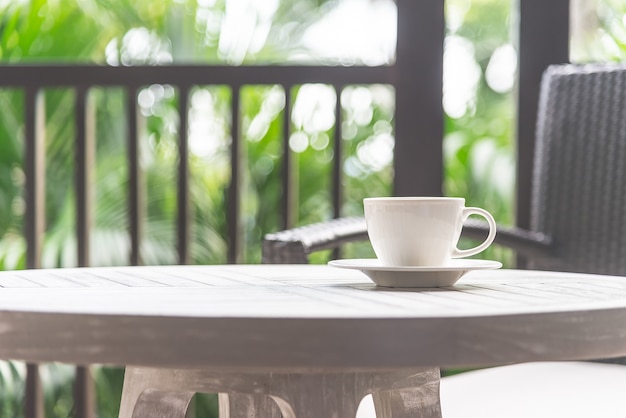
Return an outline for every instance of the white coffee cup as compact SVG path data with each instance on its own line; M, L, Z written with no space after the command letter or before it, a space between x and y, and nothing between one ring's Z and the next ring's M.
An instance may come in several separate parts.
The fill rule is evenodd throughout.
M484 209L473 207L465 207L465 199L448 197L380 197L364 199L364 208L368 234L374 250L382 265L387 266L443 266L452 258L467 257L482 252L492 243L496 233L496 224L491 214ZM488 237L479 245L473 248L460 250L457 245L464 222L470 215L479 215L486 219L490 227Z

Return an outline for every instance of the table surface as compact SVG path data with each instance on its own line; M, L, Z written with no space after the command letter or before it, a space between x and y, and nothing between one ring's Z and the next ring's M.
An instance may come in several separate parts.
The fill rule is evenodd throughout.
M38 362L57 361L79 364L102 363L124 365L203 368L238 368L266 370L370 370L412 367L491 365L535 360L588 359L626 354L626 277L513 270L478 271L467 274L452 288L400 290L377 287L360 272L310 265L230 265L206 266L117 267L0 272L0 358Z

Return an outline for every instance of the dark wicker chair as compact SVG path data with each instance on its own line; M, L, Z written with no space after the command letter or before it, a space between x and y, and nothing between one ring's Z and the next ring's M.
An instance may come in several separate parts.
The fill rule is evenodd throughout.
M542 83L536 137L536 149L531 208L531 230L499 226L495 242L511 248L528 260L528 268L620 275L626 275L626 171L626 65L568 65L552 66L546 70ZM362 217L336 219L266 235L263 244L263 263L306 263L311 252L341 246L347 242L367 239L366 225ZM485 229L481 222L471 221L465 225L463 236L478 238L484 237Z
M617 275L626 275L626 65L614 64L568 65L548 67L542 81L536 135L535 162L532 181L531 230L499 227L495 242L513 249L527 260L526 268ZM609 393L610 375L626 383L626 370L624 366L593 363L572 362L565 365L544 364L518 365L465 373L457 377L442 379L442 405L444 416L510 417L514 410L523 411L524 404L561 403L558 417L580 416L575 413L580 403L547 390L539 394L531 389L538 380L548 379L554 388L570 384L572 378L580 379L580 386L592 380L597 390L589 391L584 402L596 402L600 408L595 416L606 416L603 411L615 406L611 398L595 399L597 393ZM306 263L311 252L336 247L350 241L368 239L363 218L339 219L267 235L263 243L263 261L267 263ZM476 399L486 399L485 393L491 398L499 396L501 409L480 409ZM463 235L478 238L484 229L480 224L467 223Z

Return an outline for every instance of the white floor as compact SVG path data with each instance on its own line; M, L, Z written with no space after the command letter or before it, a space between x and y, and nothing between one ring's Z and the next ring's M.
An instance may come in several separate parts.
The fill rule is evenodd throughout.
M441 398L443 418L616 418L626 418L626 366L583 362L550 362L546 363L532 363L500 367L471 372L444 378L441 382ZM375 418L375 413L371 395L362 401L357 414L357 418Z

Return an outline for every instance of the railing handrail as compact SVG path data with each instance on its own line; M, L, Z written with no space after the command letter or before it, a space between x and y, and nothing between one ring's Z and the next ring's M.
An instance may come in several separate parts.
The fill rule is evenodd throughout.
M303 65L262 65L240 66L197 64L190 65L136 66L114 66L91 64L34 64L0 65L0 85L5 87L14 86L78 87L83 86L141 86L153 84L200 85L214 85L225 84L235 87L246 85L268 85L273 84L291 86L306 83L324 83L338 86L379 83L396 84L396 69L394 65L384 66L349 66Z

